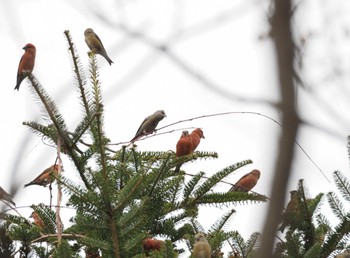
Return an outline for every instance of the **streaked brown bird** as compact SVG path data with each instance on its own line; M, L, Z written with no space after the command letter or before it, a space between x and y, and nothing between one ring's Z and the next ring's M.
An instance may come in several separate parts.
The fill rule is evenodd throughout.
M182 131L182 134L180 138L177 143L176 148L176 157L180 157L188 155L192 153L193 153L193 148L192 139L188 131ZM177 173L178 173L182 164L182 163L177 165L174 172Z
M199 144L201 139L205 139L202 129L198 128L197 128L191 132L190 136L192 140L192 154L195 151Z
M58 175L59 167L59 165L55 164L57 165L53 165L46 169L38 176L33 180L27 184L24 185L24 187L26 187L32 185L38 185L43 186L45 187L53 182ZM61 169L63 170L62 167Z
M45 224L43 220L41 218L36 211L33 211L30 216L30 218L33 218L34 222L35 225L42 229L46 228L45 227Z
M260 177L260 171L256 169L255 169L248 173L246 174L239 179L232 187L229 191L234 192L240 191L247 192L251 190L257 183Z
M9 202L15 206L16 206L12 199L12 196L5 191L1 186L0 188L0 200L4 200Z
M147 252L157 250L159 251L164 245L165 244L164 241L151 238L145 238L147 239L143 240L143 248L145 252Z
M17 73L17 80L16 85L14 89L19 90L21 82L28 76L28 74L32 72L34 67L35 61L36 49L34 45L29 43L22 47L25 51L20 60Z
M104 57L110 65L114 62L109 58L109 57L99 37L91 28L87 28L84 33L85 39L86 44L87 44L91 51Z
M132 142L143 136L150 134L154 132L158 124L166 115L164 111L163 110L159 110L157 111L151 115L145 118L138 129L135 136L131 141Z
M290 199L287 205L286 209L282 215L282 223L279 229L283 234L285 228L292 223L294 219L296 219L299 215L299 202L298 193L296 190L292 190L291 192L290 190Z
M193 249L193 257L198 258L210 258L211 256L211 247L208 242L203 233L197 233L195 236L195 243Z

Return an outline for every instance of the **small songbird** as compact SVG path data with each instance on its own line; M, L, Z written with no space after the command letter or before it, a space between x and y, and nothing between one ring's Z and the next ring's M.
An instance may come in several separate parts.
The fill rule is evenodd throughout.
M195 236L195 243L193 249L193 257L196 258L210 258L211 256L211 248L208 242L203 233L197 233Z
M157 250L159 251L164 245L164 241L151 238L145 238L147 239L143 240L143 248L145 252L147 252Z
M16 206L12 199L12 196L5 191L1 186L0 188L0 200L4 200L9 202L15 206Z
M192 153L193 153L193 148L192 139L188 131L183 131L181 136L177 143L176 148L176 157L180 157L188 155ZM178 173L182 164L182 163L177 165L174 172L177 173Z
M104 57L108 62L111 65L113 62L108 56L106 51L99 37L91 28L87 28L84 33L85 39L86 44L87 44L91 51Z
M34 222L35 225L42 229L44 229L45 225L44 221L41 218L36 211L33 211L30 216L30 218L33 218Z
M154 132L158 124L166 115L164 111L162 110L158 110L153 114L145 118L144 120L137 131L135 137L130 141L132 142L145 135L146 135L150 134Z
M34 45L29 43L22 47L25 51L20 60L17 73L17 80L16 85L14 89L19 90L20 85L23 80L28 76L28 74L32 72L34 67L35 61L36 49Z
M290 191L290 199L288 203L285 211L282 215L282 223L279 229L283 234L285 228L292 223L293 219L295 219L298 217L299 213L299 206L298 191L294 190L292 191Z
M203 132L200 128L196 128L198 129L193 130L190 135L190 136L192 140L192 154L195 151L198 146L200 142L201 138L205 139Z
M53 165L43 171L42 173L29 183L24 185L24 187L26 187L32 185L38 185L46 187L46 186L50 184L55 180L55 176L57 177L58 175L59 165L55 164L57 165Z
M257 182L260 177L260 171L256 169L255 169L248 173L246 174L239 179L232 187L229 191L234 192L240 191L247 192L251 190L257 183Z

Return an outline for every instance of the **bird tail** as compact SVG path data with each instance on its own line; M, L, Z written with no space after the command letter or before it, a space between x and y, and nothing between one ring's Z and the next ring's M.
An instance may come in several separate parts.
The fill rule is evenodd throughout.
M103 55L105 59L106 59L110 66L113 62L114 63L107 55Z
M174 171L175 173L179 173L180 169L182 165L182 163L180 164L178 164L175 169Z
M15 88L13 89L19 91L20 84L16 84Z
M26 187L34 184L33 182L30 182L26 184L25 183L24 188Z

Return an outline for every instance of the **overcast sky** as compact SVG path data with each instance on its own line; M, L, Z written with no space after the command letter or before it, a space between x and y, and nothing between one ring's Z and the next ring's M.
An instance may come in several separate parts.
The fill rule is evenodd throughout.
M2 91L0 103L2 122L0 128L2 141L0 169L1 186L8 192L12 184L18 185L19 189L14 198L17 206L26 206L43 202L49 204L49 190L36 186L21 188L56 160L56 150L22 125L23 121L35 121L46 123L40 116L40 110L29 90L27 81L23 82L19 92L14 91L18 62L23 53L22 47L27 43L32 43L38 48L34 73L50 95L55 99L71 130L75 127L82 113L73 77L72 65L63 31L69 30L88 76L88 48L85 43L83 33L90 26L98 34L114 64L110 67L103 57L97 56L105 108L105 130L112 143L130 140L145 117L159 109L164 109L168 117L160 122L159 127L187 118L230 111L255 112L265 115L235 114L199 119L170 128L202 127L205 137L197 149L201 151L217 151L219 159L197 161L191 164L185 164L182 168L191 173L202 171L210 175L227 166L246 159L252 159L254 163L239 170L227 179L233 183L246 173L255 168L261 170L261 178L254 190L269 197L276 154L276 147L281 130L278 124L263 116L268 116L279 121L281 116L272 104L279 101L274 48L269 34L268 14L269 10L268 1L212 1L157 0L141 1L104 1L80 0L58 1L32 0L0 1L0 25L3 53L0 68L2 76ZM298 109L300 117L308 123L300 127L298 142L331 182L327 181L316 167L301 150L297 147L292 174L287 191L296 188L298 180L303 178L312 198L318 193L334 190L332 171L339 170L347 176L348 172L347 136L350 123L348 114L350 93L349 88L349 6L342 1L316 1L306 0L299 5L294 21L296 42L305 42L301 50L303 54L302 75L306 83L305 87L298 89ZM251 204L234 207L237 211L228 229L240 231L246 239L254 231L262 231L266 204ZM165 151L174 150L181 131L150 138L138 143L139 150ZM207 230L225 209L203 208L209 210L198 215ZM66 177L77 178L77 174L69 159L63 158ZM62 215L68 225L70 210L62 210ZM31 212L30 208L18 210L27 218ZM231 187L222 183L217 191L226 191ZM167 46L168 53L159 51L159 46Z

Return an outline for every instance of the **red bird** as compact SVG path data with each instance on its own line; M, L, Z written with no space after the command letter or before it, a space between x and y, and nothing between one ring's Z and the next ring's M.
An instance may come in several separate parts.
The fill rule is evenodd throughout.
M192 140L192 152L190 153L193 153L196 149L198 146L200 142L201 138L205 139L203 132L200 128L196 128L198 129L193 130L190 135L190 136Z
M30 218L33 218L34 222L34 224L40 228L40 229L44 229L45 225L44 221L41 218L36 211L33 211L31 215L30 214Z
M147 239L143 240L143 248L145 252L147 252L157 250L159 251L164 245L164 241L151 238L145 238Z
M176 148L176 157L180 157L188 155L192 153L193 153L193 148L192 139L188 131L183 131L181 136L177 143ZM178 173L182 164L182 163L177 165L174 172L177 173Z
M20 85L23 80L28 76L28 74L32 72L34 67L35 61L36 49L34 45L29 43L22 48L26 51L25 52L22 56L19 63L17 75L17 81L16 85L14 89L19 90Z
M50 184L55 180L55 176L57 177L58 175L59 165L55 164L57 165L53 165L43 171L42 173L29 183L24 185L24 187L26 187L32 185L38 185L46 187L46 186Z
M240 191L247 192L251 190L257 183L257 182L260 177L260 171L256 169L255 169L240 178L232 187L229 191L234 192Z

